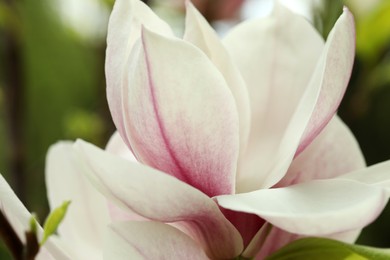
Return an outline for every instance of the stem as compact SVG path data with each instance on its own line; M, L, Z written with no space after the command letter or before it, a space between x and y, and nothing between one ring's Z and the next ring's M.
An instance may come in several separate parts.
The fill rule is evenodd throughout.
M12 228L6 217L4 216L3 212L0 211L0 235L12 255L14 259L23 259L23 252L24 248L23 244L15 232Z

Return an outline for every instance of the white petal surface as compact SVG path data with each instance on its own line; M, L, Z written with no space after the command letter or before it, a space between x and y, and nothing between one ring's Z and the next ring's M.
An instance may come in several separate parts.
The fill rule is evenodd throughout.
M330 180L317 180L284 188L266 189L244 194L219 196L217 200L220 206L230 209L244 212L256 214L276 226L291 233L306 235L323 235L357 229L361 228L368 224L376 218L382 210L386 204L388 197L383 189L363 184L355 181L347 180L332 179Z
M108 142L105 149L107 151L110 153L114 154L131 161L137 162L137 160L132 152L123 140L118 131L116 131L111 137Z
M367 168L352 172L339 176L339 179L346 179L353 180L367 184L381 187L386 188L389 193L390 197L390 160L384 162L371 166Z
M81 172L83 168L77 153L74 149L71 142L59 142L50 148L47 156L46 165L46 181L49 204L52 210L60 205L67 200L71 201L65 218L59 227L58 232L61 238L79 259L91 258L95 259L102 259L103 236L109 222L109 217L106 199L94 188L88 179Z
M143 163L172 175L181 180L202 191L211 197L217 195L234 193L235 176L239 145L238 115L234 99L221 74L204 54L199 49L184 41L166 38L145 29L140 44L130 57L127 84L123 91L123 95L127 98L124 102L125 119L127 128L127 135L136 158Z
M21 241L24 243L25 239L24 232L29 229L29 222L31 215L27 209L26 209L22 203L17 197L6 181L2 175L0 175L0 208L3 213L15 231Z
M297 153L300 153L321 131L331 119L335 113L341 101L348 84L351 74L353 66L355 53L355 28L353 16L345 6L343 13L337 21L328 37L324 51L311 81L309 87L320 84L322 86L320 96L315 109L303 136L299 147Z
M126 210L130 208L130 213L134 212L149 219L162 222L184 222L192 232L192 236L201 244L210 257L219 258L232 258L238 255L242 250L242 240L238 232L234 227L223 215L214 201L201 192L186 184L168 175L143 165L130 162L119 157L114 156L82 141L77 141L76 146L85 163L85 173L102 193L114 203Z
M111 259L122 260L135 259L182 259L205 260L209 259L199 245L189 237L175 228L163 223L155 222L119 222L111 225L106 238L106 243L104 251L104 259Z
M316 179L327 179L336 177L340 175L354 171L365 167L365 161L356 139L348 128L341 120L338 116L335 116L325 128L307 148L295 158L287 173L279 183L274 186L279 187L283 187Z
M235 99L239 115L240 133L240 154L244 153L247 143L250 126L250 103L246 85L238 69L229 55L225 47L214 30L194 6L189 2L187 2L186 22L184 40L188 41L200 48L209 58L223 75Z
M294 131L292 140L288 141L290 152L294 153L298 142L303 132L318 96L319 90L315 91L303 101L301 97L305 95L306 87L323 49L323 41L321 37L309 23L302 17L294 14L286 8L277 3L271 17L245 22L233 29L223 41L237 63L247 85L251 103L251 127L247 149L244 159L240 164L238 180L238 192L250 191L262 187L266 188L273 185L275 181L283 172L271 175L273 164L278 164L281 156L280 151L287 148L280 142L285 138L287 130ZM303 115L295 123L300 127L290 127L294 113L298 113L297 108L301 102L306 103Z
M126 64L131 51L136 40L140 38L142 25L156 32L170 36L173 36L171 29L165 22L155 15L153 11L141 1L137 0L116 0L109 20L107 40L106 61L105 65L107 85L107 97L112 117L117 128L124 138L125 126L123 121L122 100L121 87L123 83L123 79L127 71ZM128 140L124 141L129 145Z

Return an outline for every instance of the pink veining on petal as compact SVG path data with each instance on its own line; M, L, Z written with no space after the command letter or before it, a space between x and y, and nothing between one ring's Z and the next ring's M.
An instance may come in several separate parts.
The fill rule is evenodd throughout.
M234 192L236 163L239 145L238 114L233 96L226 86L226 82L219 71L203 53L194 46L184 41L161 36L144 28L141 34L141 39L135 46L129 61L129 73L125 81L127 87L123 88L125 114L126 130L135 155L140 162L162 171L202 191L210 197L222 194L230 194ZM173 70L162 67L167 63L179 69ZM184 78L178 75L188 72L194 73Z

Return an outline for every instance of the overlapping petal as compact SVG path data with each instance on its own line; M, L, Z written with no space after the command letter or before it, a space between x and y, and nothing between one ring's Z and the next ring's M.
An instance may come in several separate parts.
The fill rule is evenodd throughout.
M390 197L390 160L359 170L344 174L338 177L340 179L344 179L353 180L367 184L377 186L386 189Z
M108 27L106 59L105 67L107 84L107 97L109 106L115 125L124 138L126 138L125 131L126 126L123 121L122 88L124 78L127 72L125 65L133 47L136 41L141 35L141 25L152 30L169 36L173 35L171 28L162 20L146 5L142 1L132 0L116 0L110 19ZM124 141L129 145L128 139Z
M193 240L185 234L173 227L159 222L119 222L111 225L108 233L106 237L106 245L104 251L104 255L105 259L127 260L130 259L182 259L205 260L209 259L201 247Z
M137 160L134 155L129 148L125 143L120 135L120 134L117 130L111 137L108 142L106 146L105 150L111 153L122 157L128 160L136 162Z
M108 224L110 222L107 205L107 201L92 185L88 179L83 175L80 160L74 150L72 142L60 142L50 147L46 161L46 181L49 204L52 210L60 205L65 201L70 200L71 204L67 212L67 216L59 227L58 232L62 240L66 241L71 251L81 259L85 258L102 259L101 247L103 246L103 237Z
M348 128L341 120L338 116L335 116L325 128L307 148L294 159L287 173L280 182L276 184L276 187L282 187L303 182L306 182L315 179L327 179L336 177L340 175L360 169L365 168L365 161L356 139Z
M292 233L304 235L324 235L358 229L363 227L375 219L383 209L387 202L388 196L382 188L371 186L351 180L332 179L328 180L317 180L284 188L266 189L244 194L219 196L217 200L220 206L233 210L256 214L276 226L282 229Z
M202 245L208 255L213 258L231 258L237 256L242 250L242 240L239 233L234 227L223 215L213 200L196 189L166 174L143 165L131 162L110 154L82 141L77 141L76 146L85 164L85 173L102 193L114 203L126 210L127 209L151 220L163 222L178 222L185 223L191 233L190 235Z
M271 16L266 18L245 22L239 25L230 32L224 40L225 44L241 71L249 91L251 106L251 127L247 150L244 161L240 162L241 166L238 173L238 188L240 192L253 190L262 187L267 187L278 178L277 173L271 176L270 171L274 163L280 160L278 153L280 149L286 149L280 143L290 122L293 115L302 99L308 83L323 49L323 40L310 23L303 18L292 13L281 5L277 3ZM302 130L298 128L294 134L295 138L300 138L299 132L304 130L305 120L303 120ZM301 116L306 117L310 115L311 109L308 105L308 111ZM318 94L315 92L308 98L316 100ZM295 145L296 141L291 140L291 146Z
M230 89L235 99L237 108L239 115L240 147L240 155L243 156L247 143L250 126L250 108L248 92L244 81L238 69L214 30L200 13L195 8L190 2L187 2L187 6L185 32L183 39L195 45L205 53L225 78L227 85Z
M124 100L124 117L127 127L127 136L136 157L140 162L172 175L211 196L222 194L230 194L234 192L236 166L239 144L238 115L234 99L221 74L202 52L191 44L181 40L166 38L145 29L141 41L135 47L128 64L128 75L126 79L126 86L123 90Z
M293 86L289 89L278 87L277 80L268 84L270 89L260 95L257 90L252 96L262 96L267 101L266 108L251 108L259 111L257 118L254 114L252 119L260 122L256 130L254 125L251 130L251 136L253 136L252 148L248 147L248 156L245 163L246 167L240 169L238 184L240 191L249 191L261 188L268 188L280 180L286 172L295 154L303 150L314 138L332 117L345 90L353 64L353 49L351 52L351 45L354 41L353 35L354 27L351 14L346 8L338 20L327 41L320 57L314 54L310 54L311 60L314 56L316 59L305 62L308 58L302 58L301 64L308 66L303 68L306 72L310 70L310 74L299 73L291 67L286 68L281 65L275 67L270 62L273 73L267 72L270 76L274 74L280 79L290 79L283 74L283 70L274 72L275 68L284 68L290 73L290 77L300 77L295 75L305 75L305 83L302 78L300 84L296 86L289 82L283 80L280 86ZM304 29L314 35L310 29L310 25L304 23L283 8L277 7L273 13L277 14L283 12L285 19L289 18L288 23L295 25L299 24L299 28ZM272 19L262 24L266 28L272 27ZM318 52L320 44L317 40L318 48L309 50ZM295 39L286 42L298 43L300 41ZM301 52L307 53L306 49L302 47ZM254 103L258 104L261 100L257 99ZM279 62L285 60L280 56ZM299 46L310 46L305 43ZM279 37L284 33L276 33ZM252 90L249 84L247 79L248 88ZM317 39L313 35L310 39ZM297 68L301 67L294 63ZM310 67L315 68L314 72Z
M303 151L321 131L331 119L335 113L341 101L349 82L353 66L355 53L355 28L353 16L345 6L343 13L336 22L328 37L324 51L310 83L309 87L319 84L321 85L321 92L312 116L303 136L299 148L298 146L297 154Z

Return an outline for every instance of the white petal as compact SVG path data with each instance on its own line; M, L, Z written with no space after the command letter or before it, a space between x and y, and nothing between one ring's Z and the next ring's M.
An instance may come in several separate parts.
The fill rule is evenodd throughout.
M225 47L219 39L217 34L200 13L195 8L190 2L187 2L186 24L185 29L184 40L191 42L202 50L214 64L224 77L235 99L237 108L239 113L240 148L241 154L246 149L250 126L250 103L246 85L238 69L229 55Z
M326 127L306 149L295 158L287 173L279 183L274 186L279 187L283 187L315 179L326 179L333 178L346 173L360 169L365 168L365 161L356 139L348 128L341 120L338 116L335 116Z
M352 172L339 176L339 179L346 179L353 180L367 184L382 187L386 189L390 192L390 161L389 159L388 161L382 162L364 169L359 170Z
M85 164L85 173L102 193L109 199L124 210L129 209L130 214L134 212L139 215L152 220L169 223L178 222L185 224L188 229L192 231L191 236L201 244L209 256L217 258L231 258L237 256L242 250L242 239L235 227L225 218L214 201L198 190L168 175L141 164L131 162L98 149L92 145L79 140L75 147L79 150Z
M106 61L105 66L107 85L107 99L114 122L118 130L123 134L125 127L122 115L122 97L121 88L124 77L127 71L125 67L129 56L136 40L140 38L142 25L156 32L170 36L173 36L171 29L167 24L154 14L152 10L140 0L116 0L110 18L108 28L107 42ZM125 140L128 145L130 144Z
M185 41L166 38L145 29L138 49L133 52L129 62L128 78L123 90L124 100L124 117L127 129L126 134L135 155L139 161L152 167L172 175L211 196L223 194L230 194L234 192L236 167L238 155L239 143L238 115L234 99L221 74L204 54L199 49Z
M106 243L104 251L104 259L124 260L133 259L182 259L205 260L209 259L199 245L189 237L175 228L163 223L155 222L119 222L111 225L106 237Z
M30 220L32 216L22 203L17 197L11 188L5 180L1 174L0 176L0 209L9 222L21 241L25 244L25 231L30 230ZM44 246L44 250L46 250L48 254L58 260L68 260L72 259L70 252L66 252L64 248L53 238L49 238ZM41 238L42 236L42 228L38 225L37 229L38 237Z
M309 23L302 17L294 14L286 8L277 3L272 15L266 18L245 22L238 26L225 38L224 42L240 69L248 88L251 104L251 127L247 150L238 173L238 192L250 191L262 187L272 186L277 178L284 174L282 169L280 173L270 173L275 164L280 164L280 160L286 154L280 154L281 149L290 149L289 153L294 153L298 142L302 134L313 109L319 93L319 86L309 95L304 93L323 49L323 41L321 37ZM294 119L300 119L295 122L299 127L290 127L294 113L300 113L296 107L305 106L303 115ZM288 131L294 131L292 136L286 137ZM289 139L287 147L281 140ZM306 94L306 101L301 99ZM303 101L306 105L300 105Z
M114 154L131 161L137 162L137 160L132 152L123 140L118 131L116 131L111 137L108 142L105 149L107 151L110 153Z
M359 229L365 226L375 219L383 209L388 199L388 197L383 189L349 180L332 179L330 180L318 180L283 188L259 190L254 192L244 194L220 196L216 198L218 202L222 207L234 210L256 214L276 226L291 233L306 235L323 235L352 230Z
M48 197L51 210L57 207L67 200L71 201L65 218L59 227L58 232L61 238L67 245L79 258L92 257L97 260L102 257L103 236L106 228L109 222L109 217L107 203L106 199L95 189L86 177L82 174L83 168L77 153L74 149L71 142L59 142L50 148L47 156L46 165L46 180Z

